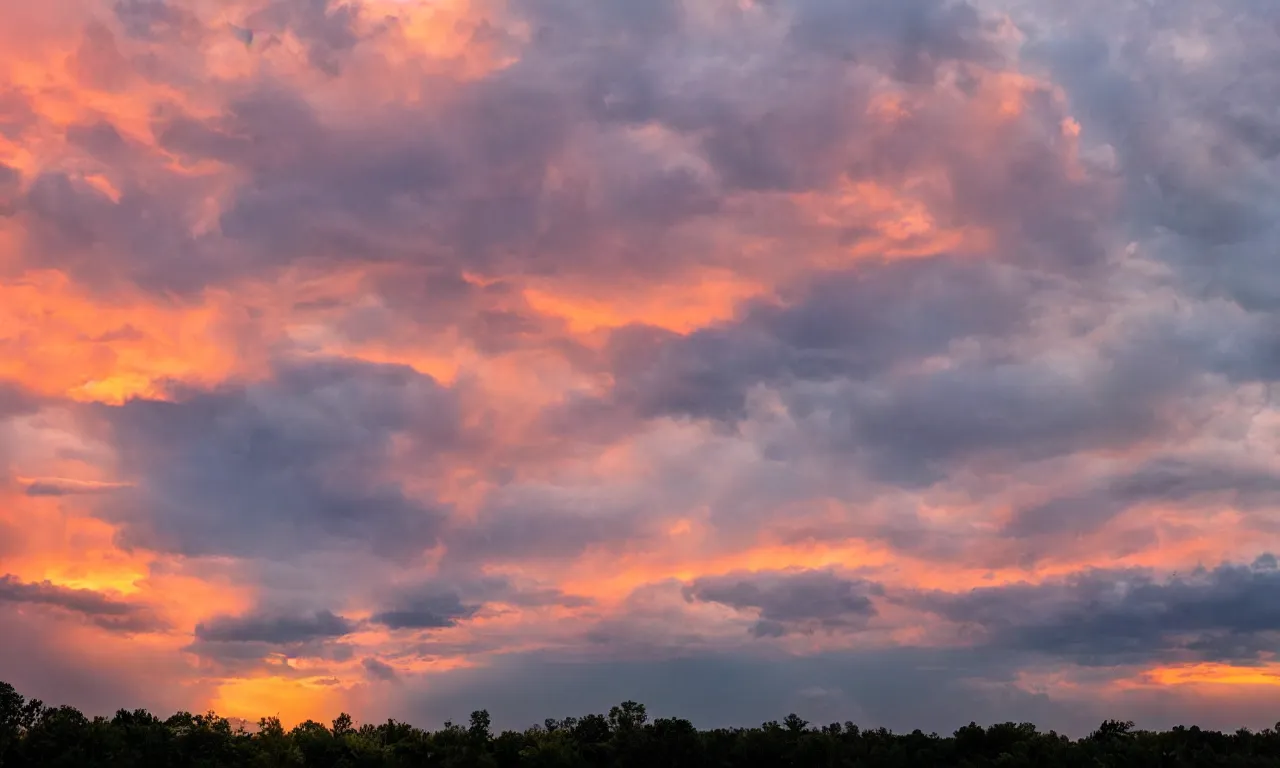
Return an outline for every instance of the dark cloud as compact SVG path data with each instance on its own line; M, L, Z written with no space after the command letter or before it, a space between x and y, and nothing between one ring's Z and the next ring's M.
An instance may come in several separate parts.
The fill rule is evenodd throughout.
M449 531L447 538L446 562L451 565L475 564L494 559L513 561L555 561L578 556L594 547L623 549L655 533L654 521L645 519L642 506L633 502L619 504L615 500L602 498L598 504L587 507L580 500L548 488L514 484L491 493L475 519Z
M0 136L15 140L19 138L37 122L37 116L34 111L29 97L23 91L15 89L6 89L0 92Z
M96 159L108 163L123 159L129 148L125 140L111 123L100 120L92 123L71 125L66 132L67 140L72 144L83 149Z
M34 412L40 405L41 399L23 387L14 383L0 380L0 419L4 419Z
M639 114L697 142L700 158L714 173L718 192L726 201L741 193L828 191L846 175L851 178L889 178L903 166L866 163L881 149L875 131L865 117L871 93L869 85L843 64L813 59L811 49L784 47L759 61L686 83L676 68L699 65L690 53L668 62L650 62L649 66L615 78L608 98L612 103L632 92L653 94L632 109L648 106L647 114ZM746 231L786 238L775 219L753 221L751 216L726 212ZM635 79L651 72L650 82Z
M356 657L356 647L339 636L330 636L323 627L306 626L314 623L315 619L302 614L290 614L285 619L274 613L268 620L274 623L282 621L295 625L290 628L268 627L259 629L276 633L274 637L282 642L262 640L205 639L198 636L181 650L197 657L203 667L222 676L237 677L265 674L287 678L311 677L315 671L302 671L291 664L290 660L304 659L322 668L329 664L342 664L350 662ZM312 629L319 633L309 638L303 639ZM290 637L299 638L286 641Z
M987 456L1037 460L1069 454L1085 446L1122 446L1175 428L1163 409L1192 394L1200 366L1217 353L1202 347L1198 360L1186 354L1187 347L1166 339L1155 345L1139 330L1074 362L1016 345L1020 326L1034 318L1044 302L1070 298L1059 282L1017 269L934 258L868 267L841 278L831 277L787 305L749 307L737 321L680 335L648 328L628 328L614 334L610 354L613 379L612 403L642 417L685 416L735 424L748 417L749 394L758 386L777 392L792 416L821 451L858 455L875 475L888 482L913 486L938 482L957 463ZM946 355L962 344L976 353L924 368L921 362ZM569 405L585 414L602 406L596 401ZM1095 321L1085 319L1082 332Z
M1280 477L1265 469L1169 458L1154 460L1128 473L1106 480L1096 488L1079 494L1059 497L1018 511L1005 529L1006 534L1015 537L1077 535L1094 531L1135 505L1156 502L1177 505L1203 503L1207 496L1231 503L1233 507L1247 509L1261 505L1274 506L1280 502Z
M117 600L91 590L66 588L49 582L33 583L23 582L13 575L0 576L0 603L35 605L51 607L79 616L107 630L130 633L156 631L164 628L164 624L143 606Z
M1164 358L1166 368L1175 359L1183 369L1182 375L1210 374L1233 386L1272 382L1280 378L1280 343L1276 332L1280 327L1280 317L1261 312L1243 311L1241 307L1220 301L1199 302L1189 298L1173 300L1168 310L1154 313L1130 329L1128 342L1119 352L1131 351L1151 359L1155 356Z
M245 27L257 34L281 34L288 32L296 36L306 48L309 61L313 67L331 76L340 74L343 59L360 41L357 28L361 10L361 3L337 2L330 0L276 0L245 19Z
M444 245L437 246L437 213L449 199L446 185L454 180L457 161L440 138L438 123L405 111L382 111L381 119L371 119L362 130L341 130L326 126L301 94L281 87L264 85L231 100L221 118L203 121L179 114L165 116L154 126L159 143L192 162L208 158L239 168L253 177L221 215L220 230L229 248L252 258L243 268L268 269L300 258L381 261L443 255ZM204 269L196 277L207 282L221 279L215 264L188 265L187 269ZM173 274L167 280L180 283L185 276Z
M202 663L228 676L246 675L265 672L286 677L297 677L300 673L287 662L291 659L306 659L317 664L350 662L355 656L355 647L344 639L358 631L361 623L328 610L306 611L284 605L280 607L263 607L239 616L221 615L206 619L195 625L193 641L181 650L197 656Z
M108 483L98 483L59 478L40 478L25 484L24 492L29 496L38 497L58 497L80 495L90 495L107 493L127 487Z
M627 43L650 42L655 38L675 33L679 29L682 13L681 4L675 0L659 0L639 5L622 0L606 0L586 6L576 6L552 0L517 0L512 7L518 14L538 25L543 44L553 43L558 47L575 45L574 40L589 39L607 35L620 38Z
M534 608L550 606L557 606L567 608L579 608L593 605L594 601L590 598L578 595L569 594L557 588L522 584L504 577L487 577L474 586L475 593L484 598L486 602L498 602L524 608Z
M1084 447L1115 447L1130 444L1169 428L1160 413L1165 400L1182 396L1178 377L1161 377L1162 367L1129 358L1070 379L1050 361L989 361L960 365L936 372L888 380L873 386L852 385L833 398L822 395L796 398L801 408L812 410L830 421L832 439L847 450L865 455L878 474L890 481L907 485L932 484L945 476L948 465L963 459L990 456L1035 460L1070 454Z
M905 81L932 80L939 63L950 60L994 62L998 60L986 36L987 30L977 10L967 2L948 2L944 0L907 0L889 5L863 0L844 2L837 0L796 0L792 33L801 45L817 48L827 54L855 61L870 57L882 58L893 62L893 74Z
M135 487L112 496L100 506L100 513L122 523L121 543L189 554L224 554L282 559L292 554L354 547L397 558L412 558L435 544L445 511L432 502L413 498L385 472L397 439L420 460L419 471L427 471L434 457L461 445L457 405L450 392L409 368L342 362L311 362L279 366L271 380L258 384L225 386L211 391L176 390L172 401L133 400L118 407L98 407L124 457L122 474Z
M202 30L199 20L190 12L180 5L161 0L117 0L113 8L115 16L128 37L152 42L189 43L198 37Z
M625 533L626 526L616 527L603 520L544 508L525 511L514 509L490 512L475 525L455 532L450 538L449 559L480 561L487 558L558 559L577 556L593 545L616 539Z
M1280 183L1273 160L1280 146L1280 120L1260 107L1280 97L1276 48L1277 32L1262 6L1249 0L1231 0L1213 11L1186 1L1155 7L1133 2L1105 7L1105 13L1093 13L1081 7L1043 9L1055 30L1038 29L1025 48L1030 60L1044 63L1069 94L1084 131L1111 154L1126 190L1126 228L1145 248L1146 255L1176 266L1180 282L1192 296L1225 295L1249 308L1271 312L1280 306L1280 289L1264 255L1274 252L1277 240L1273 213ZM1164 41L1186 38L1190 29L1203 56Z
M381 109L359 128L342 131L323 125L296 94L266 92L232 104L224 127L195 125L186 129L185 148L199 156L214 152L255 174L254 185L245 188L221 219L222 233L267 263L298 259L299 254L345 260L449 263L453 259L494 272L516 252L524 268L537 268L538 253L572 244L566 239L581 239L570 220L583 214L568 193L559 196L546 190L546 173L570 134L572 123L557 93L545 84L520 82L516 74L503 74L478 83L445 100L443 112L429 116L400 109ZM176 126L163 132L174 145Z
M438 629L456 626L459 621L472 617L479 609L479 605L465 605L458 594L449 592L428 590L417 594L405 595L389 609L376 613L371 617L372 621L392 629Z
M369 677L375 680L386 682L398 680L398 674L395 668L375 658L368 657L363 659L361 663Z
M1027 294L1036 288L1036 278L992 265L941 258L872 264L843 275L826 275L785 307L762 303L748 308L740 320L723 326L702 329L684 336L644 327L625 329L613 335L610 352L615 381L613 399L645 416L681 415L731 421L746 417L747 394L755 385L781 385L794 380L825 381L872 377L901 362L944 352L951 343L967 338L993 337L1010 331L1025 315Z
M443 573L440 580L442 584L447 583L449 587L428 585L419 590L408 593L411 599L415 595L425 595L441 597L451 604L455 595L464 604L487 604L494 603L527 608L554 606L571 608L588 606L594 602L589 598L566 593L559 589L532 580L501 576L476 575L465 563L455 576L449 576L447 572Z
M0 162L0 217L12 215L16 211L22 182L22 175L20 171Z
M193 236L185 219L189 195L170 189L153 191L139 185L125 185L116 199L81 179L59 171L47 171L32 179L18 205L24 225L25 251L30 265L63 268L87 286L105 290L130 282L147 288L189 291L206 283L208 275L200 272L202 263L210 270L221 270L208 238ZM69 139L83 143L89 151L109 152L122 146L111 139L110 129L102 125L70 131ZM130 255L119 261L101 258L103 252Z
M1250 565L1223 565L1161 580L1144 571L1087 571L1063 580L982 588L963 594L925 593L909 601L948 619L978 628L992 646L1068 658L1078 663L1108 665L1194 659L1245 662L1257 659L1273 645L1280 630L1280 573L1274 556L1263 555Z
M132 66L120 49L114 33L105 24L94 20L85 26L81 40L76 50L69 60L70 69L82 83L92 88L107 91L117 91L126 86L133 74Z
M240 616L221 616L199 623L195 629L195 636L199 640L211 643L263 643L277 645L299 644L311 641L343 637L355 631L356 623L327 611L321 611L310 615L282 615L267 613L259 613Z
M19 385L0 380L0 427L10 426L10 419L37 413L43 400ZM13 460L19 456L22 442L11 430L4 430L0 435L0 484L7 485L13 482L13 474L17 474L13 466Z
M694 601L719 603L736 609L756 612L760 619L750 630L755 637L775 637L798 631L811 631L816 628L826 631L843 630L860 627L877 612L871 597L884 593L879 585L864 580L844 578L831 571L795 571L751 574L736 574L698 579L684 589L685 598Z

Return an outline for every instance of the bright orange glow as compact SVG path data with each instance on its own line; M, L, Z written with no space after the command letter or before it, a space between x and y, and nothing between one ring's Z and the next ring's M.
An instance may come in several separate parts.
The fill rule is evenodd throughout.
M282 677L261 677L225 681L219 685L215 696L206 706L224 717L241 718L255 722L260 717L276 715L287 728L309 719L326 724L343 708L344 690L331 684L332 678L324 677L305 679L294 679Z
M225 298L211 297L208 302L196 306L158 305L138 299L101 301L79 290L62 273L31 273L24 282L0 286L0 377L15 381L38 392L79 400L118 403L135 396L157 396L163 393L158 384L166 380L213 384L240 370L249 362L226 344L231 311Z
M1130 685L1182 686L1280 686L1280 664L1272 663L1256 666L1235 666L1213 663L1201 663L1193 665L1162 667L1146 671Z

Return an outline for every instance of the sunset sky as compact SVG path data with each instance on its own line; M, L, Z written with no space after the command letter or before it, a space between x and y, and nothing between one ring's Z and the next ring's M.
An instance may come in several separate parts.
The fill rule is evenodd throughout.
M948 732L968 722L1029 721L1079 735L1109 716L1148 725L1272 726L1280 708L1280 410L1270 396L1280 370L1280 19L1271 0L4 0L0 18L0 677L26 694L103 715L121 707L218 712L233 717L400 719L431 728L485 706L501 728L601 710L628 698L703 726L756 724L794 711L809 720Z

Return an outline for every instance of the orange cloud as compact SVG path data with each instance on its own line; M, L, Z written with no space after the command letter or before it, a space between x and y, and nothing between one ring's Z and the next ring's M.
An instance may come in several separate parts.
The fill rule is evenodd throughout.
M1254 666L1238 666L1216 663L1198 663L1186 665L1161 667L1145 671L1136 680L1120 682L1121 687L1130 686L1260 686L1271 687L1280 686L1280 664L1270 663Z
M58 272L37 272L20 281L0 286L0 375L39 393L82 401L118 403L135 396L162 397L165 382L177 381L206 386L252 369L254 349L235 345L237 310L230 296L212 296L209 301L191 306L152 302L140 297L97 297L79 288Z

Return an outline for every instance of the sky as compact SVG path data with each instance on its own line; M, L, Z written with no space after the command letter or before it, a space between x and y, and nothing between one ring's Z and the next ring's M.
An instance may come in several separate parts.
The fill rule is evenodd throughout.
M1270 396L1280 363L1280 32L1271 0L351 0L53 0L6 5L0 49L0 676L26 694L103 715L123 706L329 721L344 709L365 723L392 717L430 728L484 706L502 728L602 710L629 698L707 728L783 718L948 732L969 722L1028 721L1079 736L1109 716L1146 726L1269 727L1280 712L1280 414Z

